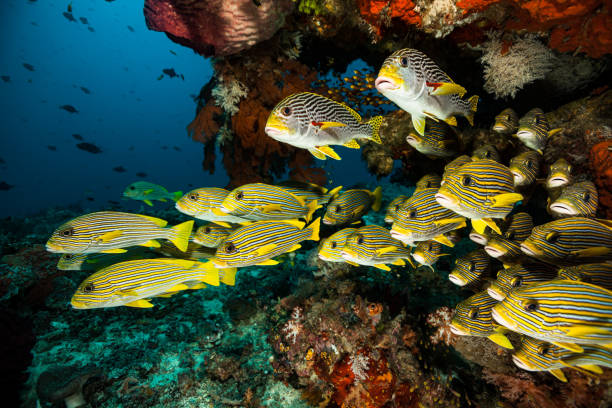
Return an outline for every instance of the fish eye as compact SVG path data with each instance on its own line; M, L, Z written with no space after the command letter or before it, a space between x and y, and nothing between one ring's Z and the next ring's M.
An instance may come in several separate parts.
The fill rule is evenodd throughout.
M64 259L68 260L72 259L72 255L70 254L65 254L64 257Z
M408 65L408 58L406 56L402 56L404 57L401 57L399 61L400 61L400 65L403 67L407 67Z
M416 210L414 209L412 209L409 214L409 218L415 218L417 214Z
M484 155L484 157L489 158L491 157L491 153L490 151L486 151Z
M549 353L550 349L548 346L540 346L538 349L538 354L543 355L547 355Z
M546 241L549 243L554 243L558 240L559 236L559 233L556 231L552 231L545 236Z
M341 207L340 205L336 205L334 209L334 212L339 213L341 212Z
M362 245L364 242L364 237L362 235L358 235L357 242L358 245Z
M478 318L479 313L477 308L473 308L468 311L468 315L470 319L474 319Z
M532 312L536 311L538 308L538 303L532 300L528 300L530 301L526 301L523 303L523 307L525 311Z
M394 209L396 212L399 211L400 207L399 203L398 205L397 203L394 207Z
M508 230L505 234L505 237L510 240L513 240L515 236L515 231L513 230L509 231Z
M281 113L285 116L290 116L292 112L292 109L290 107L286 106L281 109Z
M193 201L197 201L198 195L196 193L192 193L189 195L189 199Z
M236 251L236 249L235 245L231 242L225 244L224 249L226 253L230 254Z
M68 237L74 235L74 230L73 228L69 228L60 232L60 235L63 236Z
M512 115L508 114L507 113L506 118L509 122L511 120L511 116Z
M204 233L207 234L209 234L211 232L211 228L208 226L207 225L204 229Z
M237 191L235 195L235 199L240 201L241 200L244 198L244 195L242 191Z
M522 278L519 276L518 276L511 279L510 283L512 287L516 288L520 286L522 282Z
M83 292L86 293L91 293L94 289L94 285L90 283L90 284L85 285L83 288Z
M474 261L471 261L469 267L469 271L474 272L476 269L476 265Z
M590 197L591 197L589 192L585 192L583 195L583 201L586 202L590 201Z
M135 190L136 189L135 186L130 186L129 189L131 190Z
M534 166L532 161L530 160L529 159L526 163L527 168L532 169Z
M337 245L336 241L332 241L331 244L331 248L334 249L338 246Z
M472 181L470 176L464 176L461 181L464 186L468 186L471 184L471 180Z
M429 243L427 249L427 251L432 251L432 247L433 247L431 243Z

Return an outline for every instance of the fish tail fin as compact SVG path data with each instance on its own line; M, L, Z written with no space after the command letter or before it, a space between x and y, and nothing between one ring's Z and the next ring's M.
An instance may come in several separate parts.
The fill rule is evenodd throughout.
M237 271L237 268L233 267L235 268L226 268L219 270L219 276L220 282L225 284L227 285L234 286L235 284L235 279Z
M194 222L195 221L191 220L177 225L171 228L172 233L169 239L177 248L183 252L185 252L187 249L190 237Z
M320 207L317 200L312 200L306 204L306 207L308 211L305 217L306 222L310 222L315 211Z
M471 126L474 126L474 115L477 110L478 100L479 102L479 98L477 95L473 95L475 96L470 97L467 102L468 102L469 109L465 116Z
M316 219L307 227L311 230L311 235L310 239L314 241L319 241L320 239L319 235L321 218L320 217Z
M183 192L181 191L177 191L172 193L171 192L172 198L175 202L179 200L183 195Z
M328 196L329 194L330 200L330 201L333 200L343 187L344 186L338 186L327 192Z
M382 144L382 139L381 141L379 130L380 132L380 127L383 121L383 117L381 116L377 116L370 118L367 123L370 127L372 130L370 137L371 140L378 144Z
M382 197L382 188L383 187L379 186L372 192L374 200L374 201L372 205L372 209L375 211L379 211L381 207Z
M204 283L215 286L219 286L220 281L219 271L211 260L207 262L197 262L195 268L197 271L202 273L197 280Z

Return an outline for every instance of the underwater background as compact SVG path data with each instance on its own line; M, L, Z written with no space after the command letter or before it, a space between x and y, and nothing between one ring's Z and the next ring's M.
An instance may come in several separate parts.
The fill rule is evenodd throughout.
M612 403L612 97L611 87L612 5L609 1L384 0L8 0L0 3L3 38L0 65L0 310L3 406L46 407L607 407ZM129 280L139 268L152 272L157 258L173 267L173 284L146 296L135 292L151 284L145 279L124 290L130 300L89 305L77 299L99 287L94 274L117 265ZM553 323L575 324L574 334L550 335L540 320L526 329L500 317L513 289L524 311L548 289L562 306ZM308 119L308 147L279 140L284 106L303 109L285 98L307 91L326 97L303 105L320 116ZM433 103L418 111L388 82L420 80ZM60 234L77 231L83 224L92 230L100 249L69 249ZM195 192L212 188L227 189L219 204L198 212L187 205ZM254 245L258 262L230 257L243 238ZM136 214L136 220L113 214L115 229L96 231L102 211ZM253 207L240 215L237 193L256 193ZM200 244L206 227L224 235L211 248ZM142 219L156 224L137 228L131 242L113 245ZM402 58L426 61L412 78ZM569 287L547 286L520 299L527 286L559 282ZM450 206L454 197L480 204L468 210ZM415 214L435 212L434 219L414 227ZM485 216L483 193L499 198ZM344 139L334 144L316 139L328 133ZM83 256L79 264L65 263L65 254ZM207 279L180 276L205 269ZM510 184L486 179L502 172ZM485 180L479 190L469 188L469 180ZM585 310L593 314L568 317L567 311ZM603 311L588 309L594 295ZM334 244L343 230L347 245ZM372 236L374 249L358 240ZM75 218L89 214L94 217L78 224ZM260 189L246 190L253 183L266 183ZM350 207L347 219L335 215ZM180 229L190 228L182 242ZM430 193L425 204L416 199Z

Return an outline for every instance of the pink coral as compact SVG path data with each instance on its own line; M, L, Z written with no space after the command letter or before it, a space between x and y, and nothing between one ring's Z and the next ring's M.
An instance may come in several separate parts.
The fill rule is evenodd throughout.
M430 337L430 341L434 344L442 342L450 346L457 340L457 336L451 332L450 327L451 320L454 312L451 308L444 306L429 314L426 319L428 324L436 329L435 333Z

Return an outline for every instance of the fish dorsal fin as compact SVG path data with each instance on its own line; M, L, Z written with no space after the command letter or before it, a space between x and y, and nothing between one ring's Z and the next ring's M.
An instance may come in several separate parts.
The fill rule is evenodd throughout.
M547 371L558 379L563 382L567 382L567 380L561 369L552 369Z
M142 308L152 308L154 305L152 303L145 299L141 299L128 303L124 304L124 306Z
M296 227L300 229L303 229L305 225L305 223L296 219L292 219L288 220L284 220L281 222L289 224Z
M354 139L351 140L343 144L344 147L355 149L359 149L360 147L359 143Z
M258 257L259 256L264 256L272 252L278 246L275 244L268 244L259 248L255 251Z
M434 241L438 242L443 245L450 247L454 247L454 243L448 239L449 238L443 235L439 235L439 236L433 238Z
M492 207L502 207L513 206L517 202L522 200L525 198L521 194L515 193L506 193L502 194L499 194L491 198L493 202Z
M489 339L498 345L505 348L510 349L514 349L513 345L512 345L507 337L503 334L499 332L497 332L488 336Z
M582 347L576 344L571 343L557 342L551 342L552 344L564 349L572 351L577 353L581 353L585 350Z
M118 238L122 235L122 231L120 230L116 230L105 233L97 238L97 239L103 243L107 243L114 239Z
M345 103L343 102L339 102L343 107L347 109L352 116L359 122L363 121L362 120L361 116L358 113Z
M164 227L166 226L168 222L162 219L139 214L138 216L146 219L152 222L156 225L160 227Z

